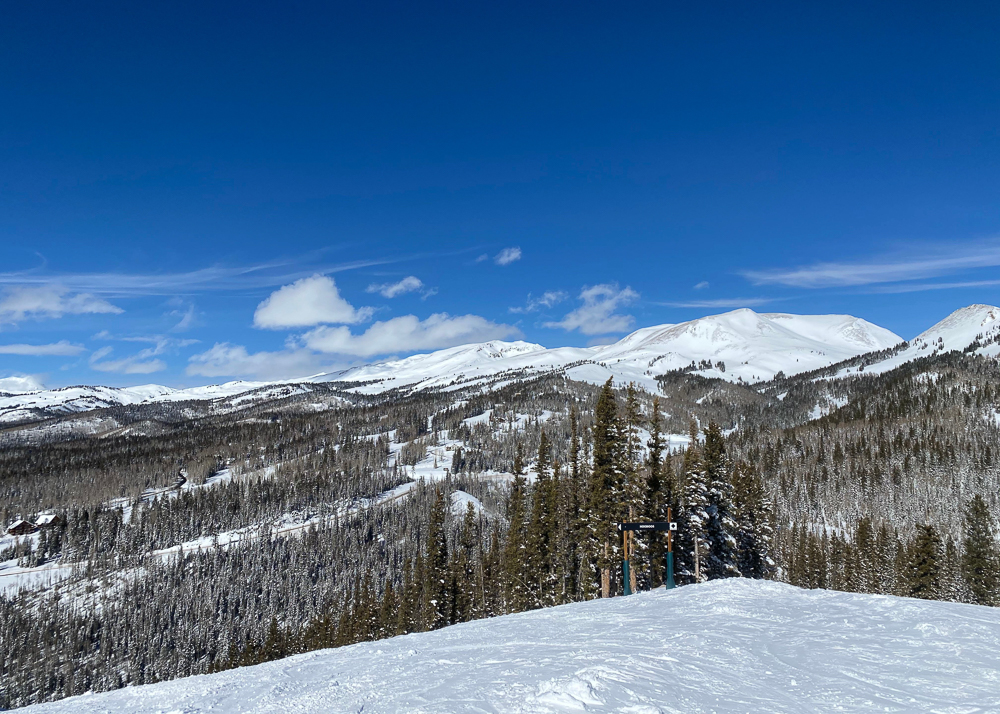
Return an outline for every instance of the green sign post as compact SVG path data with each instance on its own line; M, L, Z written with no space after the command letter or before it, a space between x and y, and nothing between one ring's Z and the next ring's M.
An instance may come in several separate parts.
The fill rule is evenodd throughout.
M667 589L675 588L674 573L673 548L673 534L677 529L677 523L669 520L665 522L636 522L632 523L624 522L617 524L618 529L623 535L623 591L626 596L632 594L630 579L630 562L633 534L637 532L668 532L668 549L666 561L666 576L664 584ZM672 517L671 509L668 509L668 519Z

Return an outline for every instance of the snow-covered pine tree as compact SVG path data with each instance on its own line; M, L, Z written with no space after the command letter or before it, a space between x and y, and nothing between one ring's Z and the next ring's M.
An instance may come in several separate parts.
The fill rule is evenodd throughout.
M689 432L690 441L684 455L683 466L683 475L684 487L681 512L682 521L679 525L679 548L683 555L680 565L679 572L695 582L707 580L706 560L709 549L708 533L710 500L709 485L698 446L698 427L692 419Z
M527 559L529 595L528 607L532 609L553 604L551 583L552 557L551 553L554 537L554 505L555 497L550 469L550 442L544 430L540 434L539 446L536 462L537 477L532 490L532 510L527 532Z
M907 568L907 595L911 597L934 600L940 599L942 591L942 570L941 566L942 544L940 537L933 525L925 524L917 526L917 532L910 547Z
M506 534L502 568L504 603L503 612L508 613L521 612L528 608L529 600L526 563L527 555L525 546L526 532L526 484L523 473L523 455L521 443L517 442L513 468L514 478L507 504L508 530Z
M662 468L662 459L664 447L662 436L662 422L659 398L654 396L651 415L648 421L650 437L647 443L647 457L645 463L645 480L643 498L643 515L653 521L666 521L672 496L669 481L663 479ZM647 536L648 543L645 549L646 563L645 573L646 583L649 587L657 587L663 583L666 546L666 534L653 533Z
M426 629L435 630L447 625L451 607L448 601L450 575L447 538L445 533L446 499L443 491L438 490L429 518L425 567L426 584L424 594L424 606Z
M962 546L963 554L961 563L963 576L973 602L982 605L992 605L998 602L998 593L1000 561L996 541L993 520L983 496L977 494L969 502L965 511Z
M709 551L706 561L707 577L711 579L738 576L740 572L738 565L738 551L736 537L736 523L733 516L731 469L725 446L725 439L719 425L713 420L706 429L702 458L708 490L709 503L707 524L705 528Z
M602 597L610 597L612 588L612 569L617 563L617 532L614 525L620 509L615 499L620 490L620 431L618 425L617 403L612 386L613 382L610 378L600 391L595 408L593 434L593 466L591 472L588 507L589 536L588 540L590 560L596 571Z
M734 518L736 525L736 534L739 570L743 577L758 579L770 578L773 574L775 566L773 555L773 510L762 481L752 466L743 461L733 466Z

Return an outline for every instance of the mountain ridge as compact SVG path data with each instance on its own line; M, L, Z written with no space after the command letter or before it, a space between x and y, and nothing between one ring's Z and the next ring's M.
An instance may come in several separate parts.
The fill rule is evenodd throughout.
M905 340L884 328L851 315L799 315L787 313L760 313L744 308L685 322L644 327L607 346L548 348L531 342L493 340L376 362L333 373L321 373L293 379L266 381L237 380L220 384L181 389L152 384L129 387L78 386L14 393L0 393L0 423L23 422L111 407L164 402L202 401L217 402L259 390L262 401L271 393L284 394L290 386L314 383L344 383L346 389L373 394L393 389L421 390L482 383L560 371L573 379L594 383L632 381L651 391L658 391L657 376L682 370L734 382L752 383L818 370L861 355L903 345ZM987 305L971 305L955 311L895 351L892 357L865 367L869 373L889 370L910 360L944 351L968 349L975 342L979 353L995 357L1000 353L1000 308ZM849 376L851 368L845 368L834 376Z

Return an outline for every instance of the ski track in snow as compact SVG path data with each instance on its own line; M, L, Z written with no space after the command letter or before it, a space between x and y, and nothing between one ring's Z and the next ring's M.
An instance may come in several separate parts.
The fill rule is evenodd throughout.
M458 625L438 631L305 654L257 666L28 707L24 712L58 714L87 711L96 714L201 714L340 712L493 712L497 713L628 712L634 714L719 712L934 712L938 714L975 714L1000 711L1000 610L966 605L802 589L772 582L728 580L604 601L594 601Z

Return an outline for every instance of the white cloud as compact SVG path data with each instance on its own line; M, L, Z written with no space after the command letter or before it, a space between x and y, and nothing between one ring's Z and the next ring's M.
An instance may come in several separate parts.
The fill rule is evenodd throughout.
M421 290L424 286L423 282L418 278L414 276L409 276L395 283L377 284L369 285L365 292L372 293L378 293L384 297L391 298L407 293Z
M15 393L23 393L43 390L45 387L38 377L31 375L11 375L9 376L0 378L0 392Z
M476 264L477 263L483 262L489 260L489 255L484 253L484 254L479 255L475 260Z
M0 272L0 285L27 286L48 286L52 284L66 285L71 292L82 292L108 296L161 295L173 296L194 291L228 291L267 288L288 283L315 274L328 274L395 263L408 259L404 257L387 257L371 260L359 260L336 264L327 264L306 270L299 267L308 256L243 266L216 266L180 273L87 273L48 275L36 269L28 271Z
M217 343L210 349L203 353L190 357L186 373L192 376L217 377L247 377L261 379L280 379L307 376L324 370L319 357L308 350L302 349L267 352L248 353L244 346L225 343Z
M196 318L194 305L190 305L186 311L174 310L169 313L170 316L179 317L179 320L170 331L173 332L184 332L194 326Z
M0 345L0 354L5 354L29 356L75 356L86 350L83 346L70 343L67 341L63 340L56 343L38 345L22 344L12 344Z
M505 266L521 259L522 253L520 247L508 247L500 251L494 258L494 262L498 265Z
M367 321L375 311L368 307L356 309L342 298L332 278L317 274L282 287L258 305L254 315L253 325L258 328L275 329L309 327L325 323L354 324Z
M701 281L693 286L693 289L698 290L707 289L711 284L707 281Z
M558 328L570 331L577 330L586 335L598 335L625 332L631 329L635 319L630 315L617 314L616 310L631 303L639 298L639 294L628 287L619 290L618 284L600 284L582 290L579 297L584 304L568 314L561 321L544 323L545 327Z
M907 283L874 287L866 291L870 293L885 294L896 294L937 290L963 289L977 287L988 287L1000 285L1000 280L978 280L970 281L943 283Z
M509 312L519 314L534 312L542 308L549 308L567 299L569 296L565 291L548 291L538 298L534 298L529 294L525 307L513 307L509 308Z
M347 327L319 327L304 336L305 344L312 349L323 352L361 357L438 349L464 344L520 336L520 331L513 326L495 323L476 315L451 316L438 312L421 321L414 315L403 316L375 323L361 335L353 335Z
M857 262L826 262L789 269L756 270L743 271L743 275L755 284L776 284L805 288L843 287L902 282L936 277L974 269L1000 266L1000 240L978 242L950 243L946 245L918 247L911 245L899 253Z
M719 299L652 303L658 305L680 308L748 308L767 304L775 300L772 298L763 298L723 298Z
M51 284L36 286L20 286L8 289L0 300L0 322L18 322L27 318L58 318L68 314L86 314L90 313L121 314L122 309L89 293L81 293L71 294L64 286Z
M92 369L99 371L126 374L148 374L164 370L168 366L161 359L148 359L141 356L149 350L144 350L136 355L114 360L105 359L113 353L113 347L107 346L94 352L90 357L89 364Z
M158 356L198 342L195 340L184 340L159 336L119 337L121 341L132 342L153 343L152 347L142 350L133 355L118 359L107 359L113 354L113 348L109 345L94 352L89 359L89 364L91 368L98 371L128 374L148 374L164 370L168 366Z

